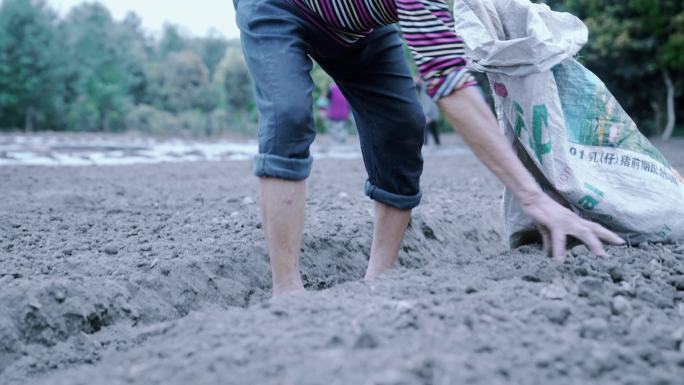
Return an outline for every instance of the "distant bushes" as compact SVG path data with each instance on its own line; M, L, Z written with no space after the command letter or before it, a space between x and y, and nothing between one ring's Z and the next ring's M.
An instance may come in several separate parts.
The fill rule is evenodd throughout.
M115 21L105 7L97 3L86 3L74 8L62 19L42 0L1 0L0 5L0 130L20 130L101 131L114 132L134 130L154 135L179 135L193 137L231 133L254 133L257 121L249 73L237 40L226 40L218 35L196 38L183 36L175 26L167 25L160 38L153 38L142 29L141 19L132 12L121 21ZM590 28L590 40L579 59L605 82L628 112L647 134L658 134L671 127L681 135L682 125L676 125L676 117L684 111L681 99L684 82L684 3L677 1L546 0L554 9L570 11L582 18ZM331 80L318 65L313 65L312 76L315 86L313 99L317 100ZM323 120L316 114L317 131L325 131Z
M183 36L175 26L167 26L159 39L152 38L143 31L140 18L132 12L121 22L113 20L108 10L100 4L88 3L75 7L62 20L41 0L3 0L0 4L0 130L124 131L133 130L154 135L176 135L194 137L217 135L228 132L245 133L254 132L256 125L256 114L252 100L251 80L237 41L229 41L217 36L194 38Z
M634 0L626 1L604 0L545 0L554 10L567 11L581 18L589 28L589 42L580 53L579 60L601 78L626 110L636 121L643 132L650 135L665 133L665 137L674 130L679 120L680 133L684 125L681 118L684 108L681 98L684 87L684 3L680 0Z
M210 136L215 136L227 133L250 134L253 129L254 119L247 115L242 122L235 117L241 114L231 114L227 111L218 108L210 113L206 113L199 110L187 110L174 114L167 111L161 110L149 105L137 105L130 110L126 116L125 125L128 129L145 134L157 136L169 136L189 138L198 138Z

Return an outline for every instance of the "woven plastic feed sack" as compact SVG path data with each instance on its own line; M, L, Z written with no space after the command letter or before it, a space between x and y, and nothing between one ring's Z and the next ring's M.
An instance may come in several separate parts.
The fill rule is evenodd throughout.
M472 69L486 73L492 87L499 122L524 163L547 193L582 216L602 224L619 234L632 244L648 241L665 242L684 240L684 179L671 167L663 156L638 130L635 124L599 79L573 58L587 41L588 33L584 24L571 14L554 12L543 4L534 4L527 0L456 0L454 6L455 29L464 40ZM515 247L538 235L535 225L523 212L517 201L506 190L503 205L506 230L511 247Z

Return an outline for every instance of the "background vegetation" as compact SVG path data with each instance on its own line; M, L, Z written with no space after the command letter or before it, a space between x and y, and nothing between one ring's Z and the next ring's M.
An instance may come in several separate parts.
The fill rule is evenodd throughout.
M571 12L584 20L590 31L589 43L581 52L580 60L604 81L626 110L637 122L641 130L650 135L663 134L666 138L671 135L677 124L676 115L684 113L684 106L681 101L684 84L684 1L680 0L545 0L554 9ZM684 126L680 118L680 127Z
M250 79L237 40L229 41L219 36L195 37L183 36L177 27L168 24L160 37L154 38L143 30L141 18L131 12L121 21L115 21L105 7L96 3L88 3L74 8L63 18L58 18L43 0L4 0L0 6L0 127L5 130L107 131L112 132L131 130L154 134L205 136L231 131L242 132L252 129L249 123L255 121L252 103Z
M160 37L154 37L143 30L140 17L132 13L120 21L114 20L107 8L95 3L80 5L61 18L42 0L3 0L0 6L0 130L35 131L41 130L118 132L131 130L149 134L183 136L210 136L228 133L247 133L254 130L256 119L249 75L237 40L227 40L217 35L202 37L185 36L173 25L166 26ZM676 114L684 112L681 102L681 91L684 84L684 3L680 0L546 0L553 8L572 12L585 20L591 31L590 43L582 52L581 60L604 81L645 132L652 135L676 131ZM312 74L316 84L315 99L330 80L318 66Z

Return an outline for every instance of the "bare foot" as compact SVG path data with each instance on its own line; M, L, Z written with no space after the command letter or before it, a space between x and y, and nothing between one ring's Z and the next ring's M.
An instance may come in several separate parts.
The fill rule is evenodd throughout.
M275 299L282 298L291 295L299 293L305 292L305 288L301 282L296 282L290 284L275 286L273 288L272 298Z
M409 223L411 216L411 210L401 210L376 201L374 204L375 217L373 238L368 266L366 272L365 279L370 280L374 279L395 266L402 240L406 229Z
M392 268L394 266L387 266L371 268L370 265L366 272L364 279L365 280L367 281L376 279L378 277L386 272Z

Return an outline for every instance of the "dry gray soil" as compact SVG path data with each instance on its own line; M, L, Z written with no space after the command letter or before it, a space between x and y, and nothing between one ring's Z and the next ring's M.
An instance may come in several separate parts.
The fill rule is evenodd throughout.
M471 155L428 157L423 182L425 201L416 211L400 256L401 267L372 283L361 281L370 245L372 203L360 193L365 174L361 160L325 160L316 162L309 183L308 213L302 268L309 292L277 302L269 302L270 272L258 221L256 185L248 162L191 163L100 167L52 167L13 166L0 169L0 384L183 384L602 384L683 384L684 372L684 245L649 245L609 248L610 258L597 260L582 247L573 248L563 266L554 264L535 246L507 252L502 237L499 203L501 186ZM684 170L684 140L659 145L675 166Z

